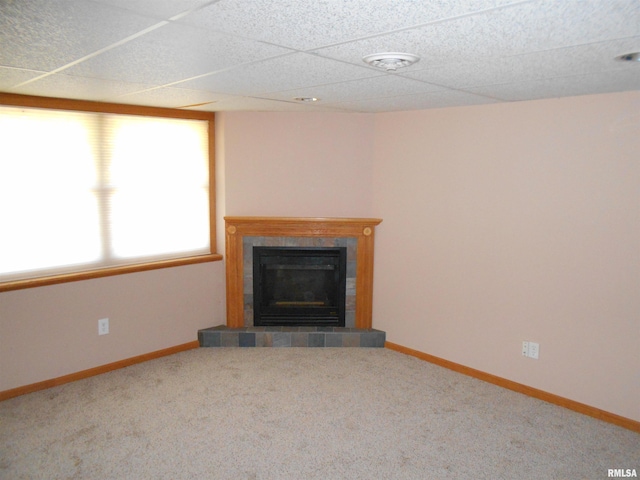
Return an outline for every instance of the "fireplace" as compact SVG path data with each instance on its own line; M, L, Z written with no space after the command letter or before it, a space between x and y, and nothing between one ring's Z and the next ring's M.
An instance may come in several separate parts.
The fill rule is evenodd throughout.
M326 326L345 327L345 311L347 264L347 249L343 247L275 247L253 246L253 313L255 326Z
M375 227L383 220L372 218L307 218L285 217L225 217L226 293L227 328L285 328L280 326L270 327L255 327L254 319L253 278L253 246L291 247L347 247L346 300L345 327L325 327L329 328L344 328L371 329L372 311L374 234ZM304 327L320 329L324 327Z

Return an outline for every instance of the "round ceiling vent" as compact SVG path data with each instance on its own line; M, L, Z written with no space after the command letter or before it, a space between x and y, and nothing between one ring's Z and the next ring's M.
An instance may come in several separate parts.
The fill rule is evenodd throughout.
M363 61L375 67L382 68L388 71L395 71L399 68L407 67L419 61L420 59L417 55L405 53L390 52L388 53L379 53L368 55L363 57Z

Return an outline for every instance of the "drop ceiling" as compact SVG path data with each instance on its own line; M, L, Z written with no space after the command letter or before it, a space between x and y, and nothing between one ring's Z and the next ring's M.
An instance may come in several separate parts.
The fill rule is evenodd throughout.
M0 0L0 92L212 111L301 111L382 112L484 104L635 90L640 90L640 62L615 61L615 56L640 50L640 0L213 0ZM366 64L361 57L377 52L404 52L418 55L421 61L392 73ZM299 97L317 97L317 102L296 102Z

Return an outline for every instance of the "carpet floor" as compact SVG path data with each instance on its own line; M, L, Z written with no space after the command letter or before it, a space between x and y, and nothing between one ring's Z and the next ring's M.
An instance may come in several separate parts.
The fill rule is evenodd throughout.
M603 479L612 468L640 469L640 434L465 376L388 349L340 348L293 348L279 349L199 348L61 386L0 402L0 479L298 479Z

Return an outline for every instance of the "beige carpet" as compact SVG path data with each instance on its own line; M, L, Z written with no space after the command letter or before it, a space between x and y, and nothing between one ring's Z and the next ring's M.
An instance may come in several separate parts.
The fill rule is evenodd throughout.
M606 479L609 468L635 468L640 472L640 435L636 433L491 385L386 349L200 348L0 403L0 479L492 479Z

